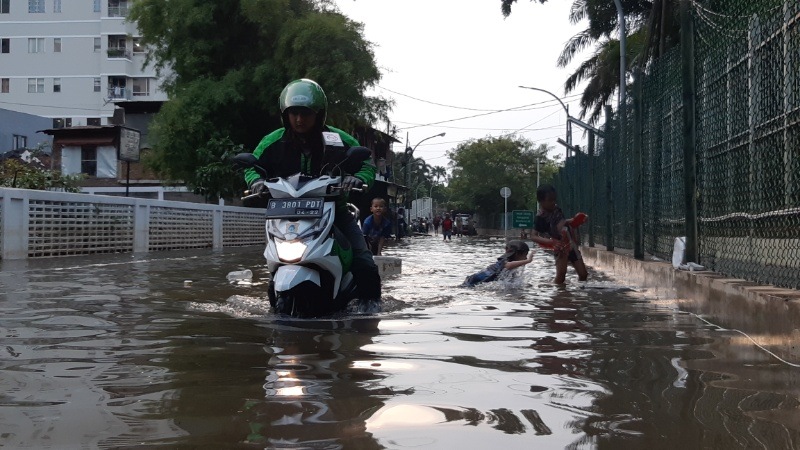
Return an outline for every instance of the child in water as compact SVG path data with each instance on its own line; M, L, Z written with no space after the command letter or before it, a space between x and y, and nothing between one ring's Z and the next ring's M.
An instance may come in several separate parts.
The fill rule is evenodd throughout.
M566 219L563 212L557 203L557 190L551 185L545 184L537 187L537 199L540 205L540 209L535 219L532 240L544 248L551 250L555 257L556 275L555 284L564 284L568 265L573 265L580 281L585 281L588 277L588 272L579 249L579 236L576 229L587 220L587 216L580 212L570 219Z
M371 215L365 219L362 227L363 233L367 241L369 248L374 256L381 256L383 247L386 240L391 238L391 233L392 225L386 214L388 209L385 199L377 197L373 199L370 207Z
M471 287L480 283L496 281L504 271L509 271L525 265L531 262L533 258L533 252L529 252L529 248L526 243L518 240L511 240L506 247L506 253L502 256L493 264L482 271L469 276L465 280L462 286Z

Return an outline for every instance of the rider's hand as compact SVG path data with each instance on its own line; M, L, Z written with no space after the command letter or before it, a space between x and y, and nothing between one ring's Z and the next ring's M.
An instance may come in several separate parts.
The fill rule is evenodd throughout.
M361 189L364 184L364 182L358 178L353 176L346 176L342 183L342 189L344 192L348 192L353 189Z
M251 195L261 195L265 194L268 190L265 184L263 179L258 179L250 185L250 191Z

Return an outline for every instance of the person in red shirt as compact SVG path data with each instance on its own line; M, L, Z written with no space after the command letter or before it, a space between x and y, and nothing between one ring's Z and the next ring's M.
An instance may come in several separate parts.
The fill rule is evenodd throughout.
M442 227L443 241L451 240L452 233L453 227L453 221L450 217L450 213L447 213L444 220L442 222Z

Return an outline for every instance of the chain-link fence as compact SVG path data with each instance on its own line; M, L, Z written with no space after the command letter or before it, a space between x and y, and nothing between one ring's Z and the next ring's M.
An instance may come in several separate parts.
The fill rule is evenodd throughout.
M624 122L625 142L622 146L618 116L607 115L603 138L598 138L594 152L582 151L567 159L555 180L565 212L592 211L593 227L583 227L584 236L612 248L633 250L636 255L670 259L675 236L693 236L695 260L707 268L733 277L800 289L800 3L796 0L695 0L691 2L691 20L681 23L691 44L673 48L645 69L629 88L630 94ZM635 234L638 226L642 231L640 239ZM641 202L637 212L637 197Z

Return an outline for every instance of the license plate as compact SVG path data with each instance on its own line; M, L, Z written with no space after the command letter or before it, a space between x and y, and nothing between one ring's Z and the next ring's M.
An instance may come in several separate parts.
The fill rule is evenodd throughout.
M266 211L266 218L318 218L322 216L324 202L323 198L288 198L286 199L269 199Z

